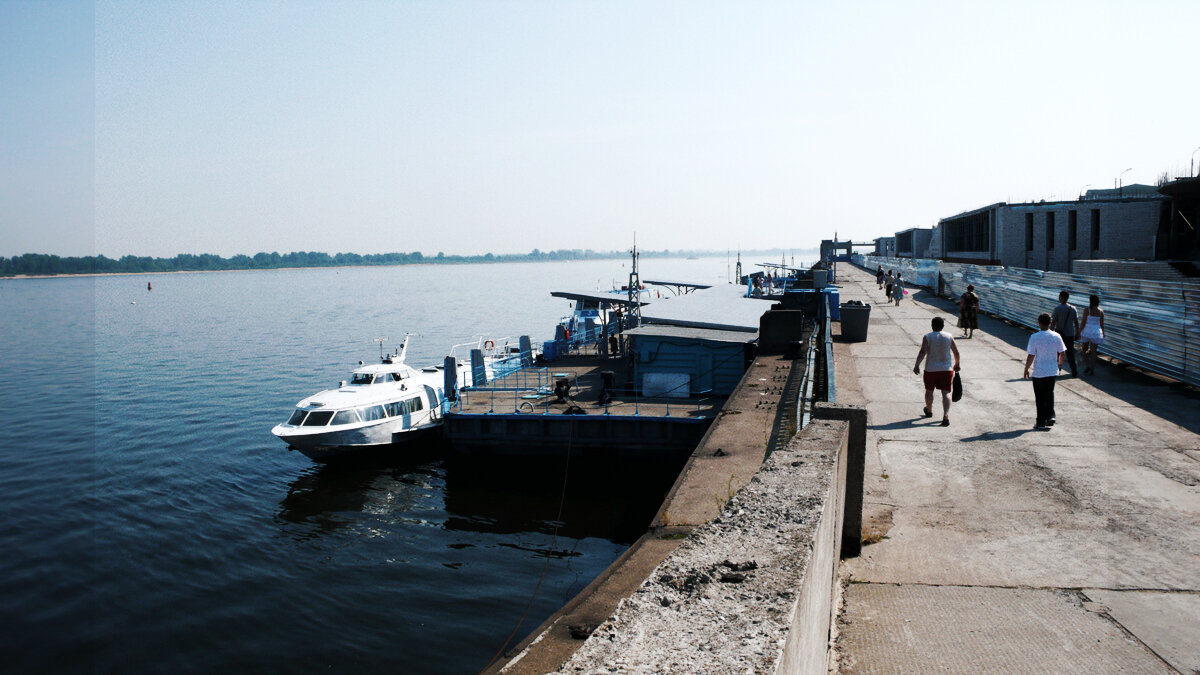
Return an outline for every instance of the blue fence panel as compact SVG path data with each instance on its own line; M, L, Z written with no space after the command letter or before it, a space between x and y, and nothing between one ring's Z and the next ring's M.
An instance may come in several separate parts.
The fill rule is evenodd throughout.
M1200 385L1200 281L1166 282L1133 278L1101 277L1018 268L971 265L936 261L856 256L855 263L871 271L879 267L904 271L906 280L911 269L921 285L936 291L940 288L949 297L958 298L971 283L980 297L980 310L1035 329L1038 313L1053 311L1060 291L1067 290L1081 314L1091 294L1099 295L1105 314L1106 336L1101 352L1142 368L1195 385Z

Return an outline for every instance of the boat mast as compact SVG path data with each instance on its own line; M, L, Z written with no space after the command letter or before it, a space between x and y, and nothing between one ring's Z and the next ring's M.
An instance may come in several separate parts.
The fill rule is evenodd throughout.
M411 333L406 333L402 345L398 358L398 362L403 363L404 362Z
M634 244L631 252L632 256L632 265L629 277L628 290L628 314L630 322L633 327L640 327L641 323L640 300L640 279L638 271L638 259L639 255L636 246L636 232L634 235Z

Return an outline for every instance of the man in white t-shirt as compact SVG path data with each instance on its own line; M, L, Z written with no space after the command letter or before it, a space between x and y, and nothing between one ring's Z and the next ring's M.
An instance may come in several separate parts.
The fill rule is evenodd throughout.
M1027 357L1024 370L1024 379L1030 379L1032 366L1032 381L1035 397L1037 413L1035 429L1047 429L1055 424L1054 399L1054 389L1056 378L1061 366L1066 347L1060 335L1050 329L1051 317L1050 313L1043 313L1037 318L1041 330L1030 337L1027 348Z

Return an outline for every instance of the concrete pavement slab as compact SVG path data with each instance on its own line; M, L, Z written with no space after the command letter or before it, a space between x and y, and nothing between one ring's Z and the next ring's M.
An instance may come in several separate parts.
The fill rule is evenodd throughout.
M885 360L892 359L901 361L906 360L915 360L918 346L912 344L894 345L886 345L875 342L869 333L867 342L857 343L850 343L848 347L849 351L855 358L873 360Z
M899 345L906 346L913 345L914 342L911 335L889 322L881 320L880 322L869 322L867 338L868 343L878 345Z
M1154 591L1116 591L1104 589L1084 589L1084 595L1096 603L1151 650L1181 673L1200 673L1200 593L1169 593Z
M1032 384L1020 378L1029 331L991 318L983 319L974 339L957 341L964 360L966 396L951 408L952 426L942 429L919 417L923 390L917 377L903 374L916 355L898 350L899 334L918 336L947 303L920 292L914 302L873 314L873 322L894 322L890 345L838 345L838 393L853 397L869 411L864 517L869 541L861 557L844 564L853 582L847 589L844 615L850 625L876 612L885 623L898 621L906 608L880 609L881 598L860 594L861 587L894 582L901 593L926 585L973 586L1000 592L1064 593L1078 599L1078 588L1172 591L1200 597L1200 435L1200 397L1194 391L1103 362L1096 377L1059 379L1055 389L1058 423L1050 431L1033 431L1034 406ZM1133 643L1117 624L1122 617L1083 612L1111 626L1083 661L1057 661L1036 651L1020 656L1021 638L1011 633L1000 649L1015 649L1011 672L1152 670L1166 666L1143 648L1150 661L1134 663L1124 649ZM892 644L843 639L841 643L852 672L885 672L895 661ZM1028 620L1021 605L992 604L1000 635ZM961 625L976 625L968 607L958 606L933 623L930 629L953 633ZM857 274L843 274L842 298L853 299ZM937 657L959 658L954 641L932 649ZM892 670L955 670L935 661ZM1167 627L1162 643L1184 639ZM976 670L1005 669L999 660Z
M1170 673L1162 661L1104 617L1086 609L1079 593L1049 590L853 584L846 591L846 602L869 608L839 626L842 673L1127 673ZM862 654L887 655L880 659L863 659Z

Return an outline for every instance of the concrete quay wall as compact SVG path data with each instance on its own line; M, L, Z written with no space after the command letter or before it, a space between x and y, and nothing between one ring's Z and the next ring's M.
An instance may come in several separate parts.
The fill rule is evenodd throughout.
M696 528L592 634L558 672L694 672L717 673L768 672L826 672L834 592L841 541L847 458L850 444L849 422L818 419L770 456L751 480L729 500L721 515Z
M760 355L752 364L689 459L646 534L596 580L486 672L512 674L557 672L826 672L838 565L843 549L856 555L861 539L862 474L866 410L850 406L817 405L813 423L799 433L779 436L778 430L795 412L794 400L805 362L780 355Z

